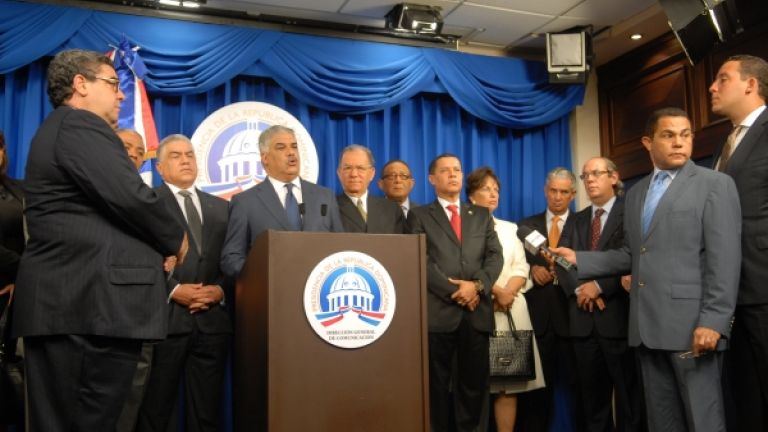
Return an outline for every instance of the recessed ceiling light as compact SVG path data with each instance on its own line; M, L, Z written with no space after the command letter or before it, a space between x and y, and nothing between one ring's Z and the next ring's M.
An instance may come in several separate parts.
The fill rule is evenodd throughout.
M639 33L634 33L636 34L633 34L629 37L633 40L639 40L643 38L643 35Z

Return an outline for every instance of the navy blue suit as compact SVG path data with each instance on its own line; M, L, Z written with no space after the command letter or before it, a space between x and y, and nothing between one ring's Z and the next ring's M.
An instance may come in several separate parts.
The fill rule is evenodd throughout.
M234 196L230 204L229 225L221 259L221 269L227 276L236 277L240 274L253 242L259 234L269 229L283 231L291 230L286 212L274 188L268 179L265 180L253 188ZM303 204L303 231L344 232L335 195L331 190L306 181L301 180Z

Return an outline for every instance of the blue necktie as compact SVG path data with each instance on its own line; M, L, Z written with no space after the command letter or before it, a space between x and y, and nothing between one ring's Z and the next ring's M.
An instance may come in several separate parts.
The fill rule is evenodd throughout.
M656 208L661 198L664 194L668 186L666 179L671 175L666 171L659 171L654 178L651 186L646 197L642 215L643 235L645 237L647 233Z
M285 208L290 226L291 230L296 231L301 231L301 217L298 205L294 195L292 191L294 184L289 183L284 185L287 189L285 201Z

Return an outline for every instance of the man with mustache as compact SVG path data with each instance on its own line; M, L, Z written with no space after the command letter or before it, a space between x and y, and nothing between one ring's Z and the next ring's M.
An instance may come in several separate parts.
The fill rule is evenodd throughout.
M267 174L267 178L256 186L235 196L230 203L230 219L225 243L222 251L221 266L224 273L231 277L238 277L250 250L251 245L257 236L267 229L286 231L311 231L344 232L339 213L336 198L331 190L306 181L300 178L300 161L298 145L294 131L284 126L276 125L261 132L259 139L259 149L263 166Z

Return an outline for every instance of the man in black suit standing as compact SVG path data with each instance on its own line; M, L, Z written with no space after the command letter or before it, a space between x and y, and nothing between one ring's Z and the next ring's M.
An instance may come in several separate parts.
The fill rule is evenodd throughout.
M731 350L727 353L728 375L732 377L731 387L737 414L730 417L729 421L735 420L739 430L768 430L768 325L768 248L768 129L768 111L765 106L768 95L768 64L764 59L746 55L732 56L723 64L710 88L712 111L716 114L726 116L734 127L726 142L715 151L714 168L731 176L736 184L740 200L742 213L742 262L735 318L732 331Z
M250 189L234 196L230 204L230 215L227 234L221 258L222 271L228 276L236 278L240 273L255 238L265 230L333 232L343 232L344 228L340 219L336 198L331 190L306 181L299 177L301 162L297 140L292 129L279 125L275 125L263 131L259 136L259 149L263 166L268 175L262 182Z
M26 218L30 237L19 268L15 304L14 327L16 335L24 337L26 362L27 420L30 431L98 431L113 430L131 386L143 340L165 338L168 323L166 279L163 270L164 257L176 256L182 262L187 248L186 234L167 205L156 193L145 185L127 156L122 143L114 132L123 95L111 61L99 53L69 49L58 54L51 62L48 71L48 95L55 109L39 128L32 142L26 168ZM167 271L174 260L165 258Z
M430 400L431 427L433 431L447 431L468 432L477 430L480 426L482 406L489 392L489 334L492 330L491 288L501 270L503 262L501 247L493 226L493 220L487 208L459 202L464 177L458 157L443 153L431 162L429 168L429 182L434 186L437 199L433 203L412 209L409 213L407 221L409 233L426 234L427 258Z
M367 188L375 175L375 161L369 149L360 145L353 144L345 148L342 153L337 170L337 174L343 189L343 193L337 196L340 214L346 232L392 234L402 234L404 230L405 218L397 204L386 199L370 195Z
M572 357L572 351L569 340L567 300L555 273L554 263L540 255L534 255L526 250L526 258L531 268L531 278L534 286L524 294L528 304L529 312L537 341L546 385L544 388L521 394L519 398L519 423L524 431L544 431L549 429L555 413L555 386L564 385L568 387L575 383L575 377L569 375L565 372ZM554 247L559 244L560 236L570 215L569 206L575 196L576 188L576 179L573 173L566 168L556 167L548 173L544 191L547 204L546 211L520 221L517 226L527 226L548 237L549 246Z
M571 340L575 357L575 371L578 379L586 431L603 432L616 431L639 431L642 423L641 402L641 390L635 365L634 352L628 346L629 295L621 284L621 277L615 276L586 281L563 277L562 286L567 297ZM559 244L577 250L602 250L617 249L623 246L624 234L623 223L624 203L620 198L623 194L623 187L616 165L607 158L595 157L585 163L580 177L591 204L568 219ZM615 395L615 420L612 414Z
M389 161L383 166L381 176L378 182L379 187L388 199L397 203L400 206L406 218L410 209L419 205L411 201L409 196L415 184L413 176L409 166L405 161L399 159L395 159Z
M166 431L174 411L180 380L184 379L186 419L187 431L217 431L218 427L222 384L232 329L230 319L222 304L226 300L225 289L229 284L219 268L220 255L227 229L228 205L226 201L195 188L194 183L198 174L194 147L185 135L170 135L160 142L157 153L157 168L164 181L157 191L173 210L179 222L185 225L190 239L190 250L184 263L176 267L169 281L170 294L168 338L156 344L146 391L139 413L137 431Z

